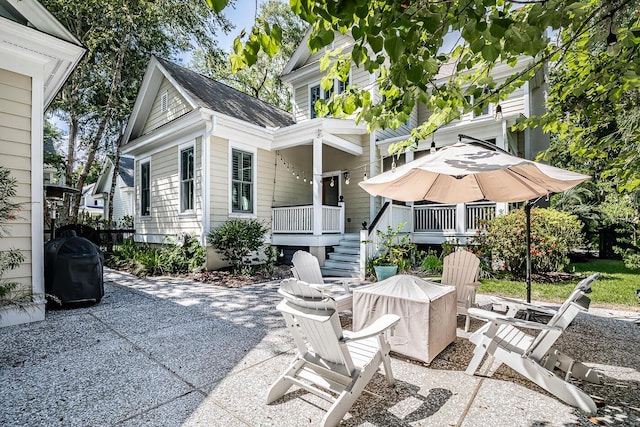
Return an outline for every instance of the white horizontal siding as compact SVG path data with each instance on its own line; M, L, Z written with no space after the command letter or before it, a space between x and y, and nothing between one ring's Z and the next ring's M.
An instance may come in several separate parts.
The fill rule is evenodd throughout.
M20 283L14 293L30 293L32 285L32 258L31 225L32 221L31 208L31 117L32 107L31 102L32 96L31 91L32 83L30 77L5 70L0 68L0 165L11 171L11 176L17 180L17 196L11 201L22 204L15 220L2 225L6 227L6 234L0 241L0 251L4 251L12 248L20 250L25 257L25 261L17 268L4 273L3 279Z
M143 129L142 134L147 134L159 127L193 110L186 100L167 79L164 79L157 93L148 117ZM161 97L164 92L168 92L167 111L161 113Z
M198 141L195 145L195 208L193 214L180 214L179 183L179 148L175 146L162 151L151 156L150 161L151 193L150 210L150 217L140 217L140 161L136 161L136 213L137 217L136 228L136 234L145 235L175 235L179 233L186 233L198 235L202 234L201 175L201 148L202 144Z

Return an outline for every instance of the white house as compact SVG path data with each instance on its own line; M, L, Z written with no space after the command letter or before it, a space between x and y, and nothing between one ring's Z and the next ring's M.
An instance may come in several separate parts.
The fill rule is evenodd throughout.
M422 105L417 107L406 124L395 130L377 130L370 133L352 120L316 117L313 105L318 99L330 96L320 86L319 60L324 52L312 54L304 40L286 65L282 78L293 88L293 115L165 60L152 58L126 131L123 152L135 158L135 224L137 240L160 243L166 235L189 232L204 238L209 231L229 218L248 217L263 219L269 224L271 243L283 248L306 248L323 260L329 251L324 268L335 274L350 274L359 267L351 246L360 239L359 234L363 223L392 224L407 221L415 242L437 244L450 237L464 239L476 231L478 217L501 207L491 203L451 206L420 204L384 204L385 200L371 197L357 185L358 181L392 167L387 149L391 143L407 138L412 128L425 120L429 113ZM509 130L517 120L543 107L544 79L536 78L501 103L503 116L496 122L492 105L478 117L470 113L438 131L434 139L436 147L454 144L462 133L490 141L520 156L531 158L549 144L544 135ZM366 88L378 97L374 78L364 70L354 66L347 82L335 81L333 91L341 92L350 84ZM429 153L430 141L420 141L417 151L403 154L398 163ZM348 35L337 34L333 46L348 51L354 43ZM494 77L499 80L516 71L511 66L495 66ZM210 250L209 267L219 266ZM439 75L444 80L450 70L444 65ZM515 69L526 67L529 60L524 58Z
M32 296L32 303L19 308L8 306L0 308L0 326L9 325L44 319L43 234L43 116L46 109L82 57L85 51L80 42L65 28L36 0L0 0L0 164L10 170L18 182L18 194L15 201L22 203L20 218L7 225L10 236L0 241L0 249L17 248L24 253L26 260L20 267L6 273L5 278L22 284L15 292Z
M116 183L113 195L113 214L112 221L119 225L127 217L133 217L134 211L134 159L130 157L121 157L119 161L118 173L116 177ZM108 202L113 176L115 169L113 161L108 158L94 187L91 195L97 200L101 200L104 211L102 215L103 218L108 218Z
M83 187L80 197L79 212L82 216L82 214L97 218L102 218L104 211L104 204L102 198L96 197L94 196L94 192L96 184L94 183Z

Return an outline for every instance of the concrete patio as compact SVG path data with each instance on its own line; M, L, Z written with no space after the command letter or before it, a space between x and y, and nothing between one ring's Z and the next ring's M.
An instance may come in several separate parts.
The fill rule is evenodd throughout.
M293 343L275 306L278 299L276 283L231 289L171 278L142 279L110 270L106 271L105 296L99 305L68 310L48 311L46 321L0 329L0 371L1 397L0 426L139 426L315 426L329 404L309 394L295 390L273 405L265 405L266 390L293 357ZM471 377L463 372L474 348L461 336L427 367L399 357L392 358L396 387L387 387L382 375L377 375L340 425L350 426L556 426L593 425L593 421L609 425L640 425L640 326L632 321L639 315L594 308L587 314L580 315L558 343L562 350L595 367L603 376L603 386L583 385L583 389L602 403L594 420L563 403L503 366L493 378Z

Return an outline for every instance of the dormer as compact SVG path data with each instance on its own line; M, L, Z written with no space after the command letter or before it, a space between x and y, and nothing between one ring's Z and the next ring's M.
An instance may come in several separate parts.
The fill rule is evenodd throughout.
M373 80L364 69L353 66L348 81L344 82L335 79L333 87L329 90L325 90L319 85L323 74L320 70L320 60L328 50L341 48L345 54L351 51L354 41L350 34L342 34L336 31L334 41L331 45L312 54L308 45L308 40L310 31L309 29L300 44L285 66L281 76L281 80L292 87L292 98L293 112L296 123L316 118L313 106L318 99L328 99L333 92L340 93L350 85L355 85L359 87L371 87Z

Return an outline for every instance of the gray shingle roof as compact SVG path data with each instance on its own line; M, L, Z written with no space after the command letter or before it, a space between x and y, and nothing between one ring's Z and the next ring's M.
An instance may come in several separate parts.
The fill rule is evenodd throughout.
M123 181L129 187L133 187L134 183L134 159L129 157L121 157L119 164L119 174Z
M216 81L163 59L157 58L162 67L182 86L199 106L263 127L284 127L294 124L292 114L263 101Z

